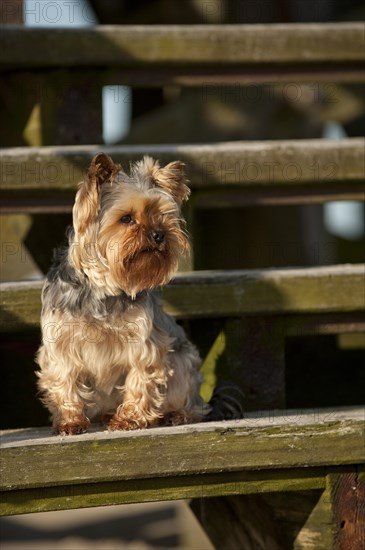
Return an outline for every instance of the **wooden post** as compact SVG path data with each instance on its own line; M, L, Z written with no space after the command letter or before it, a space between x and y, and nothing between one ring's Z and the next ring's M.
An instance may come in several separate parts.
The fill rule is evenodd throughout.
M285 408L285 360L284 349L285 341L284 326L281 317L247 317L242 319L228 319L225 323L224 333L225 345L224 352L219 354L216 365L216 377L218 381L230 380L237 384L243 393L242 404L244 411ZM219 497L211 499L200 499L193 501L191 507L216 548L243 548L247 550L282 550L281 536L270 507L266 505L260 495L246 495L233 497Z
M25 143L19 141L23 128L32 108L28 103L26 95L18 93L23 90L24 82L22 87L19 77L13 74L3 76L0 88L0 103L2 114L2 122L0 132L0 146L9 146L22 145ZM23 0L14 0L8 1L6 0L0 3L0 24L5 25L14 24L23 25Z
M334 544L334 550L345 550L365 548L365 471L355 467L349 467L341 474L332 474L328 476L328 487L330 494L332 509L332 521Z
M225 324L226 352L220 359L217 366L217 381L229 379L237 383L244 395L243 407L245 411L285 408L285 352L284 348L285 342L284 328L281 317L246 317L242 319L228 319Z
M217 549L272 550L283 550L278 529L269 507L256 495L244 495L194 500L191 506L195 514L203 525L206 532Z

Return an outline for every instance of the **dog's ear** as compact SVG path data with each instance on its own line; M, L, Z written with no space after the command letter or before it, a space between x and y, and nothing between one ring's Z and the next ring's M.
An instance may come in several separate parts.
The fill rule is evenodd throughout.
M161 188L171 194L178 205L181 206L182 202L188 200L190 194L190 190L188 186L184 168L185 168L185 164L180 161L174 161L161 168L158 163L155 163L152 172L152 178L156 186Z
M97 153L92 160L87 175L82 183L77 194L73 211L74 228L80 234L84 233L89 223L97 216L100 206L100 194L102 186L107 182L112 182L120 169L120 165L115 164L111 158L106 153Z
M93 158L90 165L88 172L88 177L98 189L107 181L112 181L120 169L120 165L116 165L111 158L111 157L104 153L97 153Z

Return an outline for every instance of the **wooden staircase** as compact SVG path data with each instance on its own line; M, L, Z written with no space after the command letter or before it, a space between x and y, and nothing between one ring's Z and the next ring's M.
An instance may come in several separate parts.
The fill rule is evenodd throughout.
M193 508L217 548L270 549L274 548L359 550L365 546L364 519L365 493L365 408L358 406L286 410L285 343L287 336L360 333L365 329L364 264L230 271L192 271L180 274L162 293L166 310L184 322L219 323L216 337L206 353L204 370L212 386L220 377L234 379L246 395L244 419L130 433L94 432L79 436L53 437L49 428L16 428L2 431L1 469L2 515L126 503L193 498ZM188 144L102 147L86 143L101 142L99 123L87 134L87 123L80 123L81 143L61 143L58 125L60 111L57 90L88 89L82 109L92 117L100 111L100 86L111 82L136 86L166 85L197 86L278 82L360 82L364 57L363 24L351 23L323 24L205 26L103 26L84 29L32 29L9 25L0 30L0 65L4 79L4 129L9 128L8 147L1 150L2 213L69 213L76 186L94 153L102 149L122 164L148 153L164 162L179 158L186 162L193 192L187 218L194 230L194 214L200 209L234 206L320 204L333 200L364 200L364 139L237 142L198 145ZM8 282L2 284L1 329L4 335L39 330L41 282ZM21 147L24 121L34 98L24 97L24 113L19 103L23 82L57 99L41 106L42 136L47 146ZM255 178L247 177L247 165L256 166Z

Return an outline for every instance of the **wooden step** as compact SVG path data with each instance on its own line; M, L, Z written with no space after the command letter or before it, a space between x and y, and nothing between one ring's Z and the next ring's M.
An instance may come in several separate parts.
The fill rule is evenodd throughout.
M124 69L118 78L125 83L156 85L169 81L185 84L199 84L215 79L221 82L243 82L263 80L276 82L283 79L317 82L321 80L362 80L361 63L364 59L364 36L362 23L352 23L224 25L115 26L107 25L82 28L68 28L60 29L7 26L2 28L0 36L0 67L10 69L41 69L93 67L110 67ZM149 69L153 69L154 78L152 80ZM143 71L132 73L140 67Z
M10 430L2 433L1 456L1 514L7 515L31 512L126 503L254 493L316 489L325 488L327 473L336 471L343 465L363 465L365 458L364 438L365 434L365 409L360 407L337 409L292 410L249 413L243 420L219 422L127 432L109 433L101 430L77 436L52 436L49 428Z
M328 313L365 312L365 264L358 264L294 269L270 269L239 271L199 271L179 274L163 291L163 301L165 310L177 318L200 318L251 315L315 314ZM1 295L0 326L2 331L20 330L39 326L41 303L40 297L42 282L20 282L18 283L1 283L0 288Z
M139 159L148 154L164 163L179 159L184 161L193 191L205 191L194 198L197 206L205 207L254 204L258 205L273 204L321 203L331 200L365 200L365 193L363 183L365 178L364 155L365 140L361 137L339 140L309 140L246 142L242 141L199 145L91 146L68 146L1 149L1 194L3 201L2 212L23 211L53 211L58 208L70 210L77 183L82 180L93 155L102 149L128 170L129 162Z

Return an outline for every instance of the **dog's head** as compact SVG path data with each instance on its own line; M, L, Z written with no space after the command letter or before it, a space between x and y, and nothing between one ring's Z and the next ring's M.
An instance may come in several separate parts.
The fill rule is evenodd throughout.
M132 296L146 289L154 288L168 282L177 268L180 255L188 251L189 247L184 220L181 215L181 204L189 198L190 191L186 183L183 163L175 161L162 168L158 162L148 157L132 165L128 175L104 153L99 153L93 158L88 173L77 194L73 211L74 240L71 255L75 267L85 273L91 282L113 294L123 291Z

